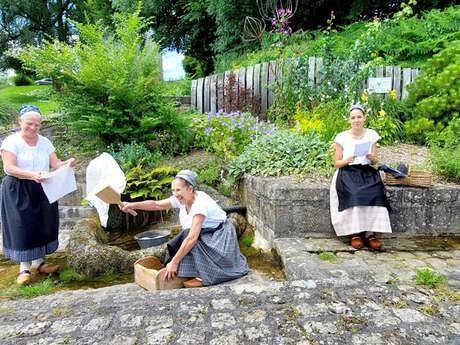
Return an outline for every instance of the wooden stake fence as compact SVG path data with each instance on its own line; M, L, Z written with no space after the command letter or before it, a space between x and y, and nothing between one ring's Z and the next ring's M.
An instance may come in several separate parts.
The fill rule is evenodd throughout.
M266 62L245 68L209 76L191 81L191 106L198 111L204 113L208 112L215 113L220 110L241 110L243 105L252 105L257 104L257 109L251 108L254 114L265 115L274 101L273 86L279 79L282 83L282 62L287 66L295 61L287 60L283 61L274 61ZM392 87L395 91L398 99L404 99L408 96L407 86L417 78L418 69L404 68L397 66L383 66L377 68L371 77L390 77L392 81ZM321 70L323 66L323 58L309 57L309 66L308 77L311 86L320 84L322 80ZM224 109L229 104L233 104L236 109ZM234 82L230 91L229 87L232 74ZM367 88L369 83L367 81L362 88ZM233 97L232 102L228 101Z

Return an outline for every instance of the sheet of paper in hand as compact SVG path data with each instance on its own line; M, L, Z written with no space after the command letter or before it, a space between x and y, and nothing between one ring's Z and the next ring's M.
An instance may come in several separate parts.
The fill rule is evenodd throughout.
M49 173L45 175L45 181L41 183L44 191L48 199L50 204L53 203L64 196L76 190L76 182L74 173L74 169L67 164L58 169Z
M364 142L366 143L355 144L354 154L356 157L365 156L370 152L371 144L371 142Z

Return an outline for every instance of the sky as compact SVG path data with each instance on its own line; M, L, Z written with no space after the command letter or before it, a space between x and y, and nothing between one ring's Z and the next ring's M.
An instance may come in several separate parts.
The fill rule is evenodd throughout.
M182 64L184 56L176 51L170 50L164 50L162 54L163 74L163 80L167 81L172 80L185 79L185 71Z

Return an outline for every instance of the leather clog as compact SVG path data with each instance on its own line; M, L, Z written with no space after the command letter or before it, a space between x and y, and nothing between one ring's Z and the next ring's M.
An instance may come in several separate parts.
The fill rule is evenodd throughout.
M356 235L351 237L350 244L353 248L358 249L358 250L362 248L364 244L360 236L359 236Z
M43 262L37 267L31 267L30 269L31 273L35 274L39 273L44 274L49 274L54 273L58 271L60 267L59 265L49 264Z
M20 286L27 285L29 284L31 280L31 276L30 271L26 270L27 271L20 272L16 280L17 285Z
M203 284L201 279L197 278L193 278L193 279L188 280L184 282L184 287L189 288L198 288L203 287Z

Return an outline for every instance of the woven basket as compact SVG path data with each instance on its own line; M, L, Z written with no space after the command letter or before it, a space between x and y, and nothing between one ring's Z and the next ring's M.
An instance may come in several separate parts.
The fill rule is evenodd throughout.
M400 185L405 186L418 187L427 188L431 186L432 176L430 172L422 171L418 171L412 170L409 165L407 176L402 178L397 178L393 177L390 173L385 173L385 184L392 186L396 186Z

